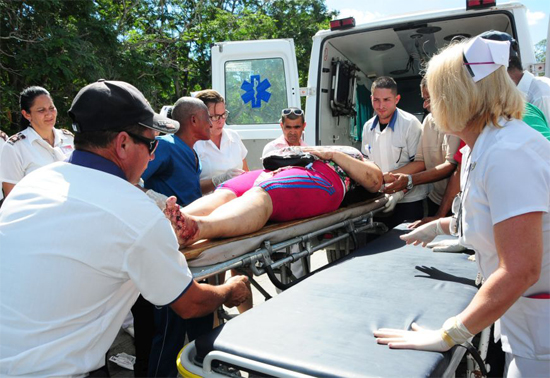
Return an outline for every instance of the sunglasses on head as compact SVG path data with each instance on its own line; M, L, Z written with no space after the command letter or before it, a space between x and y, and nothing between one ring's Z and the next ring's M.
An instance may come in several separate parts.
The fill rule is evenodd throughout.
M125 132L129 135L136 141L146 145L148 148L150 156L154 153L158 145L159 141L156 139L150 139L143 136L139 135L127 131Z
M291 114L293 114L297 116L301 116L303 115L303 111L300 109L295 109L287 108L282 110L282 114L283 116L287 116Z

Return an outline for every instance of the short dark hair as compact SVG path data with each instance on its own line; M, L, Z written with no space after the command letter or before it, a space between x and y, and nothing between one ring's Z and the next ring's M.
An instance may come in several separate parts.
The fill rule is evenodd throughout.
M381 76L376 79L373 83L371 87L371 93L373 93L375 89L379 88L382 89L390 89L394 95L398 95L397 84L393 78L388 76Z
M522 71L523 71L521 60L519 57L520 56L514 56L509 59L509 64L508 69L516 69Z
M33 105L36 98L41 95L46 95L51 97L49 92L45 88L38 86L32 86L25 88L20 94L19 99L20 107L20 111L25 110L26 112L30 112L30 109ZM30 126L30 122L20 113L20 130L23 130L29 126Z
M146 128L146 127L139 125L130 125L116 130L86 131L79 132L74 134L74 145L76 150L88 150L98 148L103 148L108 147L118 134L123 131L139 135L141 135Z

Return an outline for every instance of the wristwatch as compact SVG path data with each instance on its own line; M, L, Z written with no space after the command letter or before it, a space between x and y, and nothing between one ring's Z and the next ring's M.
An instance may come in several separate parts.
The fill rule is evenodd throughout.
M414 185L413 184L412 175L408 174L410 175L406 175L408 176L408 183L406 187L407 190L411 190L412 189Z

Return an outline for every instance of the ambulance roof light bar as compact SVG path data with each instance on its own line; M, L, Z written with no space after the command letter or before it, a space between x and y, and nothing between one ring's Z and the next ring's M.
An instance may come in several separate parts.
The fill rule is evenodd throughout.
M330 30L332 31L339 30L343 30L355 27L355 21L354 17L349 17L347 18L335 20L330 21Z

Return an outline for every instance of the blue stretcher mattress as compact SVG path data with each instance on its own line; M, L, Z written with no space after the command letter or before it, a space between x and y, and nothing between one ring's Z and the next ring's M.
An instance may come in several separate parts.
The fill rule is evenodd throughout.
M269 301L234 319L211 333L196 340L197 355L203 357L213 349L312 376L341 377L373 376L394 377L420 377L441 376L450 362L453 350L443 353L403 350L392 350L376 343L372 331L381 327L408 328L413 321L426 328L438 329L447 318L461 312L477 292L474 282L477 272L476 263L467 260L467 254L434 253L429 249L418 246L408 246L397 237L407 231L400 226L348 256L343 260L320 271Z

